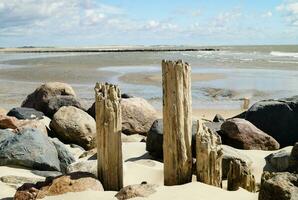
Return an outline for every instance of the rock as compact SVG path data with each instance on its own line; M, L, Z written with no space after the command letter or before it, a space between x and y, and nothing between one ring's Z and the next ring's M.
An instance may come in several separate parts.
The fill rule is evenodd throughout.
M298 174L292 174L288 172L283 172L275 173L263 172L260 189L258 200L297 200L298 198Z
M51 98L59 95L66 96L73 96L75 97L76 95L72 87L69 85L65 83L55 82L51 82L43 84L39 87L32 93L28 95L26 99L22 102L22 107L24 107L33 108L46 114L47 112L49 100Z
M157 185L150 184L144 183L145 184L141 184L131 185L127 186L121 189L115 196L118 200L124 200L133 198L138 197L147 197L156 192Z
M279 149L279 145L277 141L273 138L257 128L251 123L250 122L243 119L235 118L234 119L230 119L224 122L221 127L221 136L223 143L236 148L241 149L252 150L250 149L263 150L274 150Z
M122 122L122 129L123 133L128 134L139 134L146 135L150 128L152 124L157 118L157 113L153 106L148 103L145 99L139 98L130 98L128 99L123 99L121 100Z
M247 111L245 119L251 122L257 127L274 138L278 141L281 147L289 146L293 146L298 140L298 122L297 124L298 118L298 96L294 96L294 97L286 99L276 100L271 100L261 101L256 103Z
M18 176L11 175L7 176L4 176L0 177L0 181L9 185L16 189L20 187L22 185L26 183L32 183L34 184L40 181L44 181L44 179L42 178L38 178L28 177Z
M55 146L58 154L58 156L60 163L60 167L62 172L66 172L67 166L75 162L76 161L73 155L72 154L60 140L56 138L52 138L51 140Z
M216 114L213 120L213 122L224 122L225 120L220 114Z
M289 167L290 156L291 152L291 148L285 148L277 152L271 154L266 157L265 159L275 170L273 171L277 172L280 172L287 171Z
M55 147L52 142L50 142L47 136L36 129L25 129L17 134L7 130L0 130L0 165L14 165L27 167L31 169L44 170L55 170L60 171L59 161L57 152Z
M5 109L0 107L0 117L2 115L6 115L7 114L7 110L5 110Z
M50 127L54 132L57 138L66 143L73 143L78 145L86 149L91 149L95 146L96 128L96 124L94 119L89 115L85 112L75 107L71 106L64 106L57 111L54 116L50 124Z
M96 160L97 156L97 148L93 148L95 149L92 149L88 151L86 151L79 156L79 158L85 158L89 160L91 158L95 158Z
M68 166L66 172L67 170L67 173L79 172L79 171L83 172L87 172L92 174L97 177L97 160L85 160L87 161L82 161L74 163Z
M36 184L25 184L20 187L16 192L14 198L16 200L39 199L43 198L47 196L52 196L59 195L70 192L80 192L88 190L100 191L104 190L101 183L96 179L96 177L89 173L83 172L76 172L66 175L60 176L53 178L48 178L43 182L39 182Z
M291 172L298 173L298 142L296 142L292 149L290 156L289 163L289 169Z
M8 129L6 128L14 129L18 128L21 124L19 120L17 118L13 117L0 115L0 129Z
M23 120L19 123L21 123L17 129L16 128L15 132L19 132L25 129L37 129L46 135L48 135L47 127L43 123L38 120Z
M21 107L17 107L10 110L7 114L7 116L12 116L22 120L29 119L42 119L44 115L43 113L32 108Z
M156 120L155 120L150 129L147 135L146 144L146 151L147 151L154 157L158 159L162 159L163 157L163 121L162 119L158 119ZM192 155L195 159L196 156L195 151L195 137L197 130L197 121L193 121L192 130Z
M72 106L76 107L85 111L80 101L74 96L66 96L58 95L60 96L55 96L49 99L48 104L46 108L47 108L46 115L51 118L53 117L53 116L61 107L66 106Z
M122 100L123 99L133 98L134 96L131 95L126 93L122 93L121 96Z
M126 135L122 133L121 136L122 143L123 142L141 142L146 141L146 137L142 135L136 134L130 135Z
M235 160L239 160L240 162L241 163L250 168L251 168L253 162L252 161L250 158L236 149L232 147L226 145L222 145L223 158L222 159L222 178L225 179L226 179L229 171L230 166L230 162Z

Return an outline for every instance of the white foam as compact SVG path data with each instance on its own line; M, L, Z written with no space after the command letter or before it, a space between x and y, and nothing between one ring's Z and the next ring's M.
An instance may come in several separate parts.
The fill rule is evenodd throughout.
M294 52L283 52L277 51L273 51L270 53L272 56L283 57L291 57L298 58L298 53Z

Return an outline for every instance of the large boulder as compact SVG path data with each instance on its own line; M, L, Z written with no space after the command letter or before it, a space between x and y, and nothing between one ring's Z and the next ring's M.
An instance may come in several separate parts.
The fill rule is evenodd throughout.
M286 171L289 169L290 157L291 152L292 148L291 147L287 147L280 150L269 155L265 158L266 162L270 164L271 167L273 167L273 171L276 172L281 172Z
M294 143L298 141L298 122L297 124L298 118L298 96L293 96L295 97L285 99L275 100L271 100L261 101L256 103L247 111L245 119L251 122L257 127L266 133L270 135L278 141L281 147L290 146L294 145Z
M298 174L292 174L288 172L283 172L275 173L263 172L261 183L259 195L259 200L297 200L298 198Z
M155 120L150 129L147 135L146 144L146 151L147 151L154 157L158 159L162 159L163 157L163 119L159 119ZM194 121L192 123L192 139L191 143L192 149L192 153L194 158L196 157L195 150L195 137L197 130L197 123L198 122Z
M52 118L53 116L61 107L66 106L73 106L78 108L84 110L84 109L80 101L77 97L68 95L69 96L57 95L59 96L55 96L49 99L48 104L46 108L46 112L45 112L48 117Z
M32 108L21 107L17 107L12 109L7 113L7 116L13 116L17 118L18 119L24 120L27 119L42 119L44 115L43 112L38 111Z
M153 106L148 103L145 99L141 98L129 98L127 99L123 99L121 100L122 120L122 131L126 134L141 134L146 135L148 131L149 131L152 124L157 118L157 113Z
M141 197L145 198L156 192L156 188L159 186L153 184L141 183L143 184L129 185L121 189L115 196L118 200L124 200L133 198L137 197Z
M24 107L33 108L46 114L47 113L49 100L51 98L59 95L66 96L76 96L75 92L71 86L65 83L55 82L51 82L43 84L39 87L32 93L28 95L26 99L22 102L22 107Z
M231 161L239 160L241 164L245 167L251 168L253 162L252 161L250 158L236 149L232 147L226 145L222 145L222 151L223 155L222 160L222 178L225 179L226 179L230 168L230 165Z
M48 135L47 127L46 126L42 121L38 120L21 120L20 123L21 124L17 127L18 128L13 131L15 132L19 132L23 130L24 129L38 129L38 130L46 135Z
M96 127L96 123L94 119L87 113L75 107L71 106L64 106L57 111L54 115L50 125L51 130L56 134L54 135L63 142L68 143L73 143L78 145L82 147L87 150L95 147Z
M56 138L52 138L51 140L55 147L57 151L59 160L60 162L60 167L62 172L66 172L67 167L71 164L75 162L76 160L72 153L67 149L65 144L63 144L60 140Z
M55 170L60 171L60 168L57 150L56 149L53 143L49 140L47 136L36 129L25 129L16 134L8 130L0 130L0 165L14 165L27 167L31 169L44 170Z
M104 191L102 184L97 180L95 176L89 173L83 172L77 172L66 175L60 176L54 178L50 177L43 182L39 182L35 184L25 184L20 187L16 192L14 198L16 200L24 200L39 199L43 198L47 196L52 196L59 195L70 192L80 192L88 190L99 191Z
M249 150L253 149L260 150L274 150L279 149L279 145L277 141L272 137L268 135L256 127L251 123L250 122L243 119L235 118L225 121L221 126L221 131L220 135L222 139L223 144L224 144L240 149L244 149Z
M87 172L92 174L97 177L97 159L93 160L86 160L74 163L68 166L66 171L67 173L80 172Z

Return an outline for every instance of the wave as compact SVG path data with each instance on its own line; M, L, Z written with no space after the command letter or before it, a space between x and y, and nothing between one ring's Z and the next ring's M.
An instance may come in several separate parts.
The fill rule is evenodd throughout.
M280 57L291 57L298 58L298 53L294 52L284 52L276 51L272 51L271 53L270 51L270 55Z

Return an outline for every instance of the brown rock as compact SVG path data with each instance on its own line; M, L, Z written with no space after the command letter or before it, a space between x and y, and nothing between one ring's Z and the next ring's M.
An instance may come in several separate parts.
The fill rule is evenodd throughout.
M4 115L0 115L0 129L8 129L6 128L14 129L18 128L21 124L21 123L17 118Z
M248 150L252 149L261 150L274 150L279 149L279 143L272 137L262 131L256 127L251 123L250 122L243 119L235 118L234 119L230 119L224 122L221 126L221 136L223 143L236 148L240 149L244 149Z
M66 96L68 95L72 96L76 96L75 92L71 86L65 83L55 82L50 82L44 84L39 87L32 93L28 95L26 99L22 102L22 107L25 107L34 108L39 111L46 113L48 108L48 102L51 97L56 97L54 96L62 95Z
M47 128L44 124L45 123L43 123L38 120L20 120L20 124L18 128L14 130L17 132L22 131L24 129L31 128L40 130L40 131L46 135L48 135Z
M144 183L145 184L141 183L143 184L130 185L123 188L115 195L116 198L120 200L124 200L137 197L147 197L156 192L155 188L156 190L157 185L150 184Z
M157 119L157 113L153 106L148 103L145 99L141 98L129 98L127 99L122 99L121 101L122 117L122 131L126 134L139 134L146 135L154 121Z
M46 196L52 196L59 195L70 192L81 192L87 190L102 191L104 190L101 183L97 180L95 176L89 173L85 172L76 172L66 175L59 176L54 178L48 178L43 182L39 182L35 184L25 184L20 187L15 194L14 199L17 200L31 200L43 198Z

